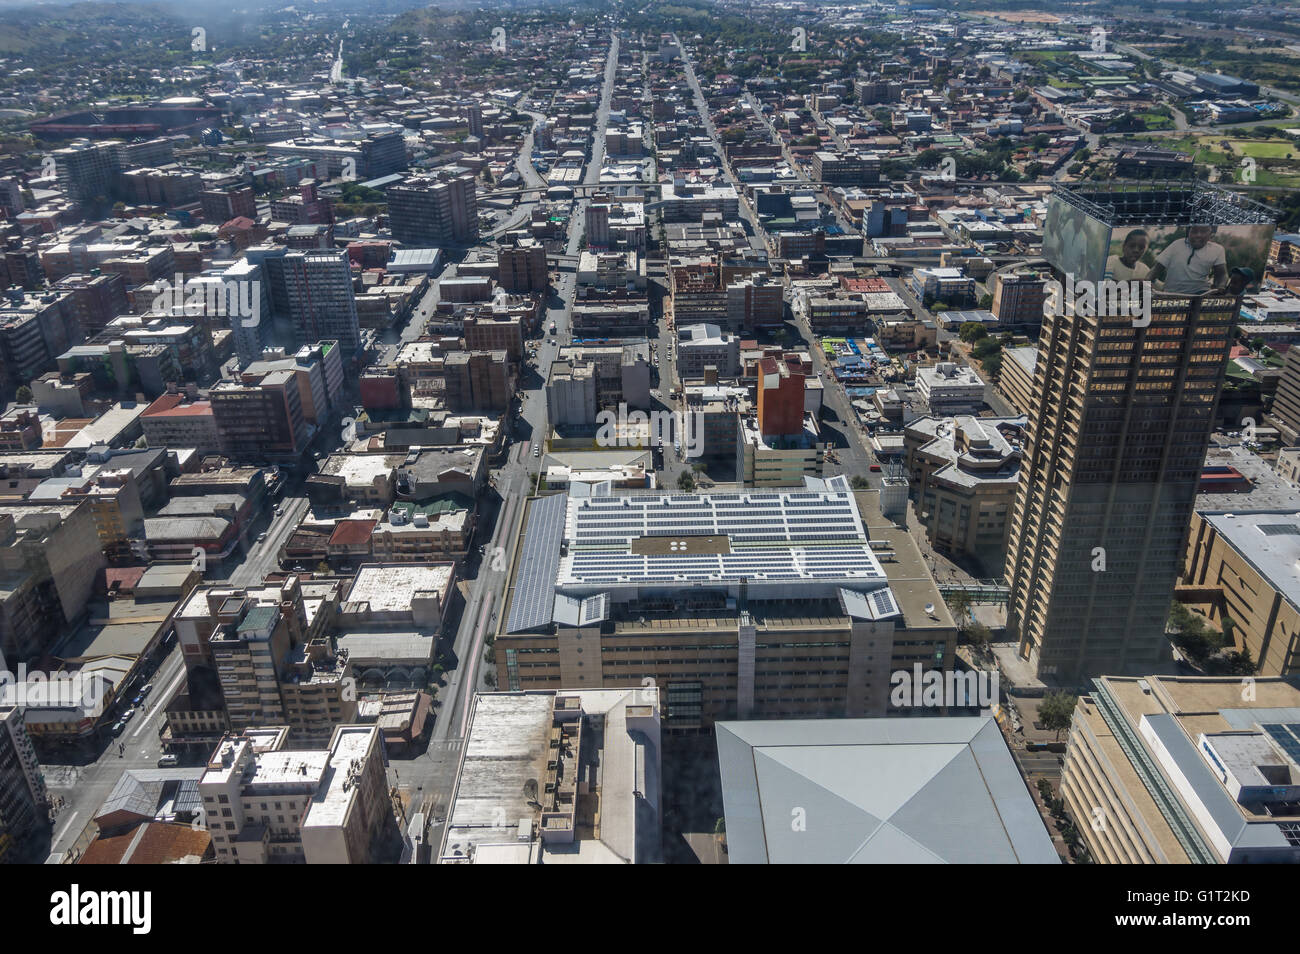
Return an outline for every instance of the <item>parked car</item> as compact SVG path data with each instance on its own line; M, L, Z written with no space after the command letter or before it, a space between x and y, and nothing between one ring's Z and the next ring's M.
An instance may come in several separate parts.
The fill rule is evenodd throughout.
M153 688L152 683L146 683L140 691L141 696L148 696Z
M126 726L126 720L124 718L118 720L112 727L111 731L114 736L120 735L124 730Z
M179 759L177 755L173 753L168 753L160 757L157 763L158 767L176 767L179 763Z
M134 706L129 708L123 713L122 720L124 722L129 722L136 712L137 710Z
M871 464L869 468L871 472L881 472L882 470L881 464Z

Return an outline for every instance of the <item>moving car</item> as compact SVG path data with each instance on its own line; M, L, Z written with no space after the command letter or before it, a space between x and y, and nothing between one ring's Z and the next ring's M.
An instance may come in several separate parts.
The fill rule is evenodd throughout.
M163 755L159 758L157 763L158 767L174 767L179 764L179 760L178 756L172 753Z

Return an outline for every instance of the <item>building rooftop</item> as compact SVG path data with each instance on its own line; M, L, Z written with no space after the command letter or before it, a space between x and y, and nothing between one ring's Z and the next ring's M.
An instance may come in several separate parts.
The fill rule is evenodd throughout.
M657 862L660 854L658 691L626 688L552 692L546 691L478 694L474 705L440 855L443 863L576 863L617 864Z
M1253 567L1285 598L1296 608L1300 608L1300 512L1287 512L1221 513L1204 515L1204 519L1214 528L1217 533Z
M751 491L705 494L624 492L586 497L558 493L531 501L507 616L506 632L520 632L557 622L581 626L607 619L611 603L699 588L725 591L734 599L743 588L753 600L784 599L796 593L803 599L839 599L841 589L862 593L886 589L890 584L870 544L855 497L846 487L817 481L818 490Z
M980 864L1003 863L1056 864L1060 861L1035 804L991 716L896 719L797 720L753 722L720 722L716 725L730 863ZM790 823L802 810L808 821L803 829Z
M348 596L348 602L368 602L375 612L393 612L410 610L413 596L422 593L436 593L441 605L445 606L454 572L454 563L438 563L434 564L374 564L364 565L358 569Z
M377 726L341 725L335 729L330 748L327 753L328 764L321 779L321 784L310 804L302 828L342 826L355 800L358 788L357 779L369 750L376 742Z

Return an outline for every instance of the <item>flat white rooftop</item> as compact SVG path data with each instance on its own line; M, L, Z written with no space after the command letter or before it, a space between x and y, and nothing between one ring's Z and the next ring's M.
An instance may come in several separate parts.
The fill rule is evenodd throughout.
M358 569L353 585L348 597L349 602L368 602L374 612L388 612L410 610L413 596L418 593L436 593L441 603L445 603L453 572L453 565L449 563L418 565L366 565Z
M320 754L328 757L328 767L323 775L321 785L312 801L302 827L338 827L342 825L350 806L356 797L357 787L353 776L363 768L367 753L374 742L378 728L374 726L341 726L336 729L331 749Z

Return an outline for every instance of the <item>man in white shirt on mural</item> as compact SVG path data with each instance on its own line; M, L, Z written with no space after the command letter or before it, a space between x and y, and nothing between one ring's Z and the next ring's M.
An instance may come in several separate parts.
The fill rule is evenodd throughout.
M1186 237L1173 242L1159 254L1150 274L1151 279L1157 281L1164 279L1163 293L1168 294L1199 296L1224 288L1227 282L1226 254L1223 246L1210 240L1214 229L1208 225L1194 225L1189 228Z

